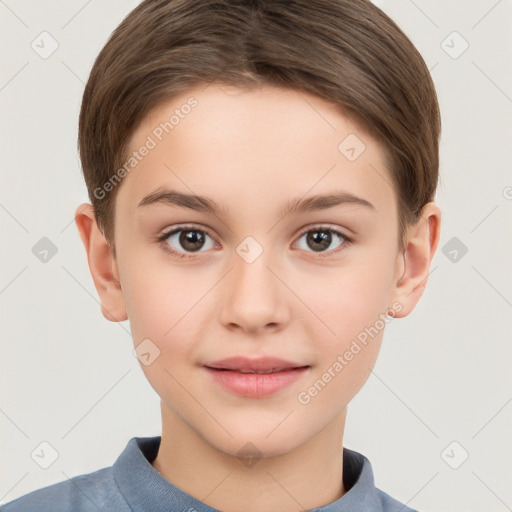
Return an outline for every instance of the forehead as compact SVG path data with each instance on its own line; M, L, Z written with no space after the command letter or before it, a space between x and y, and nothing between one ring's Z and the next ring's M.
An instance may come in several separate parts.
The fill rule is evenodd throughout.
M118 202L134 207L149 193L159 187L167 187L186 193L194 193L213 198L235 210L257 206L261 208L280 207L288 198L311 195L342 189L368 200L382 213L390 212L395 202L390 173L385 167L384 155L378 143L366 131L345 116L332 104L318 97L296 90L266 86L251 90L241 90L231 86L211 85L197 87L154 108L137 127L130 142L129 154L138 153L136 163L124 179L118 198Z

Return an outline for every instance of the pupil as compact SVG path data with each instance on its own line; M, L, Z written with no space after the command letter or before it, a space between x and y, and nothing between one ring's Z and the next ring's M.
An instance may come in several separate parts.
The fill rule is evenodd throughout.
M180 236L180 245L187 250L192 251L196 251L200 249L204 243L204 237L202 233L198 231L183 231ZM193 245L199 243L199 246Z
M324 231L313 231L308 235L307 239L308 243L313 242L310 246L314 251L319 251L328 248L331 242L331 233ZM319 243L321 245L314 245Z

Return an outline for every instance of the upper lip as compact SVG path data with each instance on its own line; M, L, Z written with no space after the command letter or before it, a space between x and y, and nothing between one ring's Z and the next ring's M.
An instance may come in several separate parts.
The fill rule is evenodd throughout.
M287 369L299 368L309 366L299 363L278 358L270 357L249 358L244 356L239 356L235 357L230 357L212 362L208 362L203 365L210 368L219 369L245 371L249 372L253 371L266 372L275 372Z

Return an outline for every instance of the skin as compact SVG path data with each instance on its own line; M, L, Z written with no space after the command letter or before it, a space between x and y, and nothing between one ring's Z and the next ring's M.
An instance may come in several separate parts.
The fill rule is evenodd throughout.
M439 238L441 214L436 204L427 203L417 224L408 228L406 251L398 251L397 200L379 143L322 99L304 93L267 86L247 92L224 86L213 85L193 89L150 112L132 135L131 150L139 148L155 128L193 95L199 103L124 179L117 190L115 233L116 259L95 221L92 205L86 203L77 207L76 220L105 318L114 321L129 319L135 346L148 338L162 352L143 372L161 399L162 442L153 466L170 482L210 506L232 512L268 510L290 512L322 506L344 496L341 461L347 405L370 375L381 345L383 329L307 404L300 403L297 395L312 386L363 331L390 310L398 317L409 315L422 295ZM242 398L219 387L201 367L203 363L237 355L278 357L311 366L307 374L292 385L266 398ZM137 207L142 198L162 185L184 193L201 194L230 209L229 215L207 213L165 204ZM319 211L282 216L280 210L289 199L326 193L341 189L371 202L373 209L350 202ZM165 245L187 255L177 236L157 243L157 235L185 223L211 234L199 252L187 251L191 258L178 258L165 251ZM332 227L351 239L350 243L333 235L329 246L317 252L302 231L320 227ZM355 134L365 143L366 150L352 163L337 148L348 134ZM248 235L263 247L263 254L248 264L235 250ZM253 464L248 466L237 454L249 441L255 448Z

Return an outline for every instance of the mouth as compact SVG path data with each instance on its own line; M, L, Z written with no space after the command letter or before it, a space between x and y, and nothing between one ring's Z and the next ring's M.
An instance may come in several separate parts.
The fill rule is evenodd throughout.
M237 371L243 373L259 373L263 374L272 373L301 368L308 367L309 365L272 357L249 358L244 356L236 356L212 362L208 362L202 365L215 370Z
M274 368L267 370L256 370L236 369L216 368L205 365L205 367L214 370L221 371L236 372L244 374L268 374L277 373L285 371L297 370L300 369L307 368L310 366L290 367Z
M269 396L291 385L308 373L311 366L275 358L262 358L252 359L244 357L234 357L204 364L203 367L217 384L221 385L226 390L237 395L252 398L261 398Z

